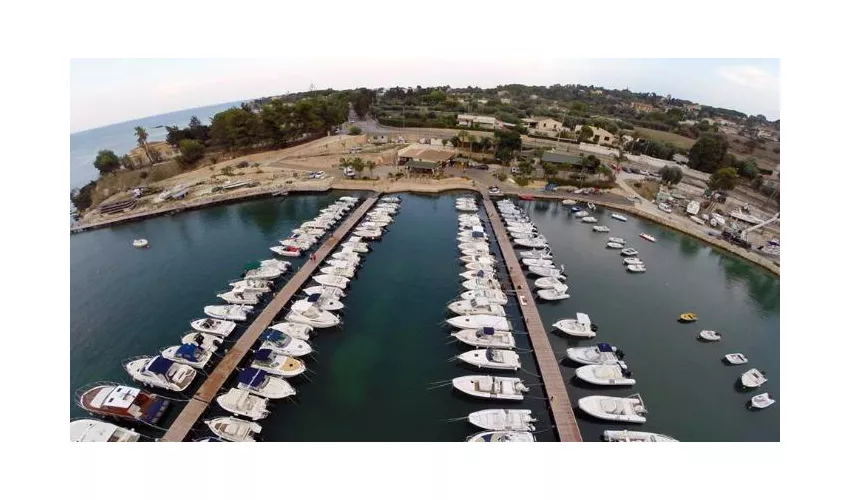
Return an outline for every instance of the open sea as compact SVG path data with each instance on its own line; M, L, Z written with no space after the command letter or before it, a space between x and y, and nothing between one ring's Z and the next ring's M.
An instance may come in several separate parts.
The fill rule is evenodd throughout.
M630 216L627 223L612 219L604 208L594 214L612 233L595 233L556 201L517 202L527 208L569 276L570 300L538 304L545 325L585 311L599 328L596 340L568 340L553 333L549 337L559 359L567 347L605 341L621 348L638 384L626 389L588 386L574 379L574 366L565 361L561 367L574 407L578 398L591 394L626 395L640 392L649 411L645 425L626 424L629 429L664 433L683 441L778 441L781 404L779 362L779 279L758 267L661 226ZM478 430L463 421L450 421L481 408L530 408L538 419L536 440L555 440L537 370L527 336L516 337L523 369L516 375L534 387L523 402L496 403L471 399L438 382L477 372L450 359L465 349L450 341L446 305L461 293L455 193L436 195L401 194L402 207L382 240L373 243L348 291L340 327L319 331L311 341L316 353L305 358L309 373L292 380L298 396L272 404L259 439L269 441L461 441ZM70 417L87 415L73 403L75 389L98 379L133 384L120 362L176 344L193 319L203 316L204 305L223 303L214 295L238 277L248 262L274 256L267 248L345 193L307 194L207 208L71 236L71 350ZM751 366L765 371L769 382L756 392L769 391L778 402L762 412L745 408L751 394L737 388L738 377ZM625 237L649 268L646 274L632 275L625 271L619 251L604 248L609 236ZM584 440L598 441L603 430L626 428L588 418L575 408ZM732 351L745 353L751 361L743 366L725 366L720 359ZM695 338L702 328L723 332L722 341L707 344ZM513 298L505 308L517 332L524 324ZM686 326L675 321L680 312L696 311L700 321ZM152 247L140 251L130 244L137 237L148 238ZM163 434L156 428L134 427L153 439ZM189 438L210 436L201 422ZM167 426L183 406L180 401L161 425ZM225 414L214 402L205 418ZM185 400L201 383L196 381L186 395L164 394ZM644 231L656 236L656 244L638 237ZM305 259L289 259L298 267Z

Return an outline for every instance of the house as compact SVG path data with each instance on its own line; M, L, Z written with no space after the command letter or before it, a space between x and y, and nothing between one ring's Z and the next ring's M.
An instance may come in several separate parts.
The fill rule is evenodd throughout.
M654 109L652 105L646 103L636 102L631 102L630 105L631 108L636 110L640 112L650 112Z
M497 121L496 117L462 114L457 116L457 124L461 127L473 127L473 126L485 129L493 129L497 128Z
M589 128L592 130L593 134L587 141L603 145L611 145L615 143L617 139L617 137L606 130L601 128L590 126ZM574 132L578 135L583 127L582 125L576 125Z
M523 124L529 129L530 133L532 132L538 135L544 135L555 136L563 130L563 124L557 120L546 117L534 117L522 119Z
M413 144L402 149L398 153L398 157L401 162L411 160L438 163L442 167L457 155L456 150L428 145Z
M425 161L419 160L408 160L405 165L410 172L423 173L428 173L433 174L439 171L440 167L440 164L436 162Z
M501 104L510 105L511 103L511 99L509 98L501 98L500 101Z
M167 161L179 155L179 151L164 141L147 142L147 149L153 158L155 163L161 161ZM128 154L136 166L150 165L150 162L144 148L137 146L131 150Z
M596 95L602 95L603 93L604 92L600 89L596 89L590 92L593 94Z

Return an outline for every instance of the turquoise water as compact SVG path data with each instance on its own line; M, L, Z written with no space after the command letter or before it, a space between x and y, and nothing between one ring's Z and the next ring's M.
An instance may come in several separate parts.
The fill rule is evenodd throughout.
M607 236L594 234L554 203L536 202L530 212L551 243L558 260L567 266L573 298L556 304L540 304L540 311L546 325L582 310L599 325L599 339L622 347L651 414L647 424L633 428L664 432L682 440L778 440L780 399L779 399L779 279L703 244L634 218L624 224L602 216L599 219L636 244L650 272L638 276L626 275L617 252L603 249ZM427 390L433 383L476 372L449 360L462 351L441 323L446 319L446 304L461 293L453 193L438 196L404 194L401 209L382 240L375 243L347 292L342 326L320 331L311 342L317 352L306 358L309 375L294 381L298 394L294 400L274 403L260 439L290 441L458 441L477 431L465 422L446 422L475 410L507 406L467 398L446 387ZM202 316L203 306L220 302L214 294L238 277L247 262L272 256L267 247L345 193L302 195L216 207L71 236L71 417L85 414L73 404L73 390L98 379L130 383L120 361L178 343L190 320ZM719 358L726 352L742 351L752 359L750 364L767 372L767 390L776 395L779 403L760 413L748 412L743 405L749 397L736 391L733 383L744 368L723 366ZM541 387L535 386L523 403L508 403L512 408L532 408L538 419L538 441L554 440ZM518 374L528 385L536 383L537 372L531 353L522 353L523 371ZM586 440L597 440L601 430L613 427L580 418L581 430ZM724 332L723 340L715 344L699 343L694 337L704 327ZM569 382L571 398L591 393L629 394L630 390L586 389ZM674 318L687 309L700 313L700 322L691 325L679 325ZM151 240L151 249L135 250L129 243L138 236ZM511 322L521 329L522 321L515 303L507 305ZM660 240L654 245L635 238L639 232L652 231ZM553 346L560 355L568 342L552 334ZM518 336L518 349L528 349L528 337ZM192 438L209 435L201 423ZM564 366L564 375L569 381L573 368ZM224 413L211 404L210 416ZM156 438L155 428L141 431Z

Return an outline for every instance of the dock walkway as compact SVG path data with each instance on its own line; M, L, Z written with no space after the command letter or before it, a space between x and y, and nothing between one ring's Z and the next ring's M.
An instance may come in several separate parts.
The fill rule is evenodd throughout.
M532 292L527 285L523 270L512 247L499 214L486 192L482 190L484 205L503 255L524 319L527 331L531 340L534 354L542 376L545 392L550 399L550 407L559 439L564 442L581 442L582 438L575 417L559 365L547 336L547 331L541 320Z
M378 196L373 196L366 199L322 245L314 254L315 260L308 259L275 296L262 312L258 315L239 339L210 374L169 428L161 440L176 442L183 441L191 429L219 392L224 384L263 332L271 325L275 318L325 259L376 202Z

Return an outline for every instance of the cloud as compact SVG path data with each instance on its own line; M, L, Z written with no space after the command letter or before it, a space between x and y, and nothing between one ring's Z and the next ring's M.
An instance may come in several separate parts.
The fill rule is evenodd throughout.
M762 90L774 88L778 82L778 78L774 75L770 74L755 66L747 65L739 66L725 66L718 69L719 75L723 78L737 84L757 90Z

